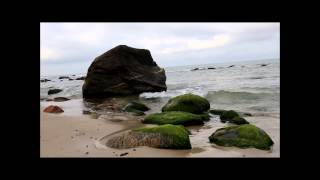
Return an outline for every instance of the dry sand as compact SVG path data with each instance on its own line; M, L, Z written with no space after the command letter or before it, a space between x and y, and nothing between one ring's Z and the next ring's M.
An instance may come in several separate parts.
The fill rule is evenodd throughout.
M41 104L40 113L41 128L40 135L40 141L41 145L40 154L41 157L280 157L280 130L279 117L265 119L264 117L250 117L246 118L249 122L261 127L269 134L275 143L272 150L268 151L259 150L252 148L246 149L242 149L230 147L219 147L208 142L208 136L218 128L222 127L221 123L211 124L201 127L191 127L193 135L190 136L191 143L193 148L190 150L174 150L160 149L145 147L140 147L128 149L115 149L109 148L104 145L104 137L114 133L121 132L136 127L145 126L136 119L131 119L115 121L111 121L110 119L101 117L97 119L91 118L90 115L82 115L74 105L79 104L76 99L75 101L58 102L46 102ZM44 113L43 108L50 104L60 105L66 112L59 114ZM129 153L123 156L119 156L124 153Z

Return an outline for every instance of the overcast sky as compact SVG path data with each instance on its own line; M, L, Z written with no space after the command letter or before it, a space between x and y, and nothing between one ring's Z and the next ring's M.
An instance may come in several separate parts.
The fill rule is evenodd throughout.
M89 66L94 58L114 47L121 44L137 48L150 49L153 58L159 66L164 67L197 64L206 64L248 60L271 59L279 58L280 54L280 23L41 23L41 48L40 52L41 62L41 75L51 75L81 73L86 73Z

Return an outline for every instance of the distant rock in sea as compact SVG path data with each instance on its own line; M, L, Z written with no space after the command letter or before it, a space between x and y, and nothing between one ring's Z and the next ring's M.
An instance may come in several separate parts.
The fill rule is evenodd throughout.
M261 64L262 67L265 66L269 65L267 64Z
M191 71L204 70L206 70L206 68L193 68L195 69L191 69Z
M61 97L56 97L52 100L56 102L61 102L71 100L69 98Z
M164 69L159 67L153 60L150 51L145 49L138 49L126 46L127 45L119 45L99 56L93 61L89 68L82 88L83 98L97 98L121 95L128 95L139 94L145 92L159 92L167 90L166 81L166 77Z
M44 80L40 80L40 82L47 82L52 80L46 79L42 79Z
M51 89L48 91L48 95L54 94L58 93L62 91L61 89Z
M69 77L67 76L60 76L59 79L69 79Z
M230 65L228 68L234 67L236 65Z
M209 67L206 69L217 69L214 67Z
M86 77L84 76L82 77L76 78L76 80L85 80Z

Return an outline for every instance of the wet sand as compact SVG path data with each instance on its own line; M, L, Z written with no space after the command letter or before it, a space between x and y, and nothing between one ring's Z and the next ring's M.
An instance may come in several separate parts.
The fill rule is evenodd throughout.
M81 100L72 100L64 102L41 102L40 115L40 122L41 126L40 135L40 145L41 143L40 154L41 157L280 157L280 120L278 116L273 117L255 116L245 118L250 122L263 129L269 134L275 143L271 151L264 151L252 148L247 149L243 149L232 147L222 147L209 143L208 137L218 128L226 126L226 124L220 123L216 118L212 118L209 123L207 123L203 126L198 126L188 127L192 133L190 138L193 149L189 150L174 150L160 149L145 147L139 147L127 149L115 149L104 146L104 143L107 136L118 133L137 127L144 126L137 117L130 117L117 119L113 119L105 115L98 117L92 117L92 115L83 115ZM63 108L65 112L60 114L56 114L44 113L43 110L47 105L58 105Z

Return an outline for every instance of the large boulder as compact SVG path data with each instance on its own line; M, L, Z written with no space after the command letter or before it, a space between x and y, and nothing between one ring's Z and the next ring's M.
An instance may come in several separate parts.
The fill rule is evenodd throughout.
M143 92L158 92L167 90L166 83L166 77L164 69L159 67L153 59L149 50L132 48L125 45L120 45L95 58L88 70L82 90L84 98L97 98L121 95L126 95L139 94Z
M159 125L166 124L183 125L187 126L188 125L200 125L204 123L202 122L210 119L209 115L205 114L203 115L199 115L186 112L176 111L169 111L171 112L166 112L150 114L145 117L142 121L143 123L148 124L161 124Z
M200 96L189 93L183 95L177 96L169 100L168 102L162 109L163 112L170 111L181 111L193 113L198 114L200 114L209 110L210 106L210 103L204 98Z
M131 148L141 146L147 146L156 148L177 149L191 149L191 145L189 137L190 132L184 127L179 125L173 125L168 124L149 128L142 128L134 129L127 133L117 136L111 138L107 141L106 145L109 147L122 149L127 148Z
M245 124L243 125L238 125L221 128L215 131L209 138L210 142L214 143L221 146L234 146L242 148L248 148L253 147L259 149L265 150L269 150L270 148L274 143L267 133L261 129L253 125L249 124Z

